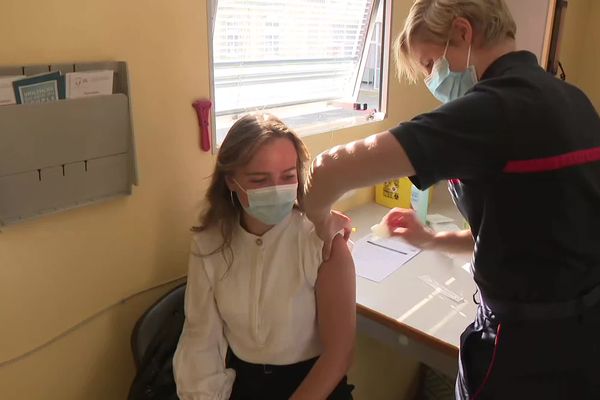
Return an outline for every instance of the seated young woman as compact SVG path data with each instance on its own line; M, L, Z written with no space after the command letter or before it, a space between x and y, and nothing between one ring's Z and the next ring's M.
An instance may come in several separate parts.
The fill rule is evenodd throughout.
M206 194L207 207L193 236L185 301L186 319L173 363L178 396L182 400L343 400L352 399L352 386L347 383L346 374L352 361L355 342L356 315L355 310L355 274L353 261L345 240L340 234L333 241L330 256L323 260L323 243L316 234L312 224L301 211L306 164L309 156L304 144L282 121L269 114L245 115L232 126L219 150L211 183Z

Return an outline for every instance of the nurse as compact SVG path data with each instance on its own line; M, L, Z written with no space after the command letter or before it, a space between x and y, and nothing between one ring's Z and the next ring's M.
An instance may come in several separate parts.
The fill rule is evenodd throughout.
M349 219L331 211L331 206L345 191L408 175L420 190L447 179L455 203L472 228L468 231L437 235L420 225L410 210L392 209L385 221L394 232L423 247L453 251L473 251L474 278L481 294L476 320L462 333L456 395L457 399L600 399L600 182L600 118L586 95L579 89L552 76L539 66L537 58L528 51L515 51L516 24L503 0L416 0L394 45L399 76L413 82L423 76L427 87L443 105L389 130L327 151L314 160L303 204L320 237L327 242L342 228L349 230Z

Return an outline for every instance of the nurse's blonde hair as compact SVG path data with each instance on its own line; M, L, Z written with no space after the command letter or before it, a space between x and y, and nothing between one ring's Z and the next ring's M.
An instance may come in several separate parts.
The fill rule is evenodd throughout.
M424 42L444 45L449 40L453 22L456 18L461 17L469 21L475 31L483 37L483 45L492 45L506 38L515 38L517 27L510 11L504 0L416 0L411 8L403 29L394 42L394 51L396 59L398 78L407 80L412 83L416 82L422 70L418 62L411 53L411 47L416 40Z

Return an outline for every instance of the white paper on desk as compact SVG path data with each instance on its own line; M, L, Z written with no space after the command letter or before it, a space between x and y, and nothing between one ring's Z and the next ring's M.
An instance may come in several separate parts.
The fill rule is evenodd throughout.
M422 251L415 247L410 245L398 238L374 239L372 233L354 243L352 254L355 264L357 275L375 282L380 282Z

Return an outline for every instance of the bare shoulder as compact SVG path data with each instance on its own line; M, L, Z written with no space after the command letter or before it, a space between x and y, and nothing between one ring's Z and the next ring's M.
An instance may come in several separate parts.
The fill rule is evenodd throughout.
M323 265L332 264L349 266L353 266L353 261L350 249L347 242L340 233L334 237L332 244L332 248L330 258Z

